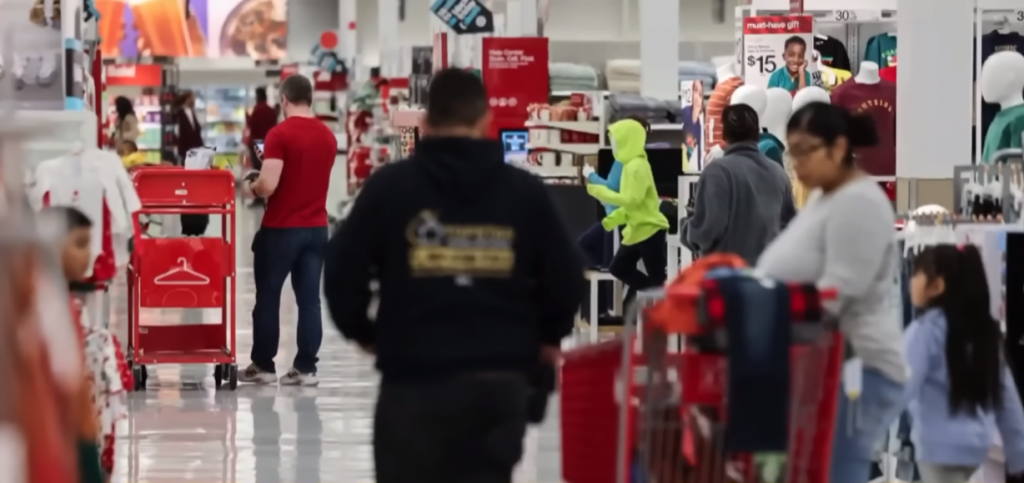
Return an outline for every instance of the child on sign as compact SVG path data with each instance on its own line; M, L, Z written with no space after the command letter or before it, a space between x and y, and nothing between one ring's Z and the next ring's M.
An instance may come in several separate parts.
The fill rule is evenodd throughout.
M785 42L783 58L785 65L785 69L776 69L769 78L768 88L776 87L785 89L792 93L796 92L805 87L814 85L810 74L807 70L807 43L801 36L791 36Z

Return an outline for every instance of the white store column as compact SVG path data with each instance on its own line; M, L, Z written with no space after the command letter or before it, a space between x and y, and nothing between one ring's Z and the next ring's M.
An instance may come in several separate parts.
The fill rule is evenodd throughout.
M506 29L505 35L509 37L533 37L538 35L538 4L537 0L507 0L505 7Z
M365 78L361 75L362 71L358 57L358 41L357 4L357 0L339 0L339 44L338 55L346 64L350 70L350 74L353 78L352 80Z
M896 172L898 179L897 210L906 211L922 205L936 203L951 209L953 166L970 164L971 156L972 111L974 0L945 0L939 9L937 4L912 0L897 0L898 68L897 87L897 151Z
M382 77L395 77L401 73L400 64L399 13L398 15L399 0L376 0L378 9L378 43L381 73Z
M680 0L639 0L640 54L640 94L662 100L678 100L679 28L679 10Z

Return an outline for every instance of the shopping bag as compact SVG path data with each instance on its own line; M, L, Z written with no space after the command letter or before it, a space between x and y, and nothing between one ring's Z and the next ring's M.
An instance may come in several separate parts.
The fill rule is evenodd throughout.
M184 164L185 169L211 169L213 165L213 160L216 149L208 147L191 148L186 154Z
M697 302L696 298L671 297L674 288L691 288L698 291L702 281L710 271L723 268L732 269L747 268L745 263L739 255L722 253L707 255L696 260L676 277L666 288L667 296L645 310L644 315L644 321L652 327L658 327L666 333L693 335L701 334L702 330L697 317Z

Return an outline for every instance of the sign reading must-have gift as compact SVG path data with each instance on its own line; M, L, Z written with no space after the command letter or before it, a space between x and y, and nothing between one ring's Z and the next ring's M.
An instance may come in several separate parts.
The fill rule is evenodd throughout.
M820 74L813 59L813 42L814 20L812 16L798 15L789 16L762 16L745 18L743 25L743 75L745 84L759 86L763 88L780 87L795 93L801 86L820 85Z
M457 35L490 33L494 33L494 22L492 12L477 0L434 0L431 8L431 12L454 31Z

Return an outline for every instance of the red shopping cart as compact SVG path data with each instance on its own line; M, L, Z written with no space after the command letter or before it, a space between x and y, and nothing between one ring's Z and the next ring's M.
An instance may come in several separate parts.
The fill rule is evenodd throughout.
M697 338L722 339L722 327L702 327L704 334L682 334L665 328L663 324L644 324L634 310L621 338L569 351L565 353L560 386L563 480L568 483L714 483L763 481L760 462L755 469L754 455L729 453L724 449L727 357L721 352L692 342ZM776 481L788 483L827 483L842 364L842 339L837 329L821 322L794 325L791 352L791 390L789 414L789 448L786 457L774 459L782 468ZM665 300L678 304L698 304L700 289L679 286L639 300L646 307ZM820 293L823 299L834 297L836 293Z
M135 187L143 207L132 216L135 229L134 247L128 272L128 289L130 341L128 353L137 391L146 387L146 365L168 363L191 364L215 364L214 377L217 387L226 380L232 390L237 387L235 331L235 186L233 174L229 171L145 168L133 172ZM214 237L173 237L155 238L147 236L140 225L142 216L183 214L221 215L221 235ZM220 308L220 323L183 325L143 324L140 315L143 308L180 308L187 309Z

